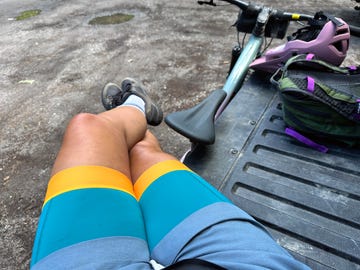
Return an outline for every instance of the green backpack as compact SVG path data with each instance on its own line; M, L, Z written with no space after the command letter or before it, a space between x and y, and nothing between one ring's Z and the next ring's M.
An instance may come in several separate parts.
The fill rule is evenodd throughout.
M275 73L271 79L272 83L276 84L279 90L282 102L283 117L287 127L285 132L289 135L306 144L322 152L327 152L328 148L318 142L334 142L353 147L360 146L360 68L355 66L349 67L338 67L317 59L311 54L306 55L298 55L290 58L284 66Z

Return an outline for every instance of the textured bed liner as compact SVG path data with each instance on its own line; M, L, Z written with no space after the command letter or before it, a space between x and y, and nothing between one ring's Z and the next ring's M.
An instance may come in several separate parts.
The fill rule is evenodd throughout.
M294 256L314 269L360 269L360 149L349 149L327 144L329 152L324 154L305 146L284 134L284 123L282 119L281 104L275 88L263 78L264 74L253 74L216 123L216 143L211 146L198 146L186 158L184 163L202 176L240 207L266 226L277 242L291 252Z

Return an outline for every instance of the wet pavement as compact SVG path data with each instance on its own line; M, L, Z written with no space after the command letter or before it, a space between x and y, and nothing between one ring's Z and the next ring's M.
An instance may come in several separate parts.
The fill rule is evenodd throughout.
M1 33L0 48L0 121L2 129L0 136L0 216L0 269L28 269L33 239L51 167L59 147L66 124L76 114L82 112L97 113L103 111L99 96L102 87L109 81L119 82L125 77L130 76L140 79L148 89L152 97L158 100L165 113L192 106L223 84L228 68L232 46L236 43L236 32L230 26L236 21L237 8L228 6L215 8L197 5L195 1L176 1L154 0L136 2L128 0L89 1L21 0L3 0L0 12ZM327 7L323 6L324 1L278 1L269 1L272 6L293 11L312 13L317 10L324 9L355 24L360 24L358 12L353 10L354 5L350 0L336 1L326 1ZM162 124L152 130L159 138L164 149L179 158L189 145L186 140ZM88 24L95 18L119 13L133 15L130 20L120 24L100 25ZM360 64L359 39L354 38L345 64ZM25 10L41 10L36 16L20 21L14 19Z

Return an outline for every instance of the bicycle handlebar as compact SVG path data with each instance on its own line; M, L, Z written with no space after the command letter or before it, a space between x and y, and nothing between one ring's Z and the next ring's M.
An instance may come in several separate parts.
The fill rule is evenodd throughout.
M313 16L311 15L295 13L285 12L279 10L273 9L271 9L271 12L269 17L272 18L289 21L304 21L308 20L313 19ZM234 5L241 9L243 11L245 11L250 8L253 12L255 12L259 13L264 7L251 4L248 3L240 0L218 0L221 1L226 2ZM360 37L360 27L352 25L349 24L350 32L351 35L355 36ZM210 0L206 1L198 1L198 4L202 5L205 4L213 6L216 6L216 3L214 3L214 0Z
M239 0L217 0L219 1L226 2L236 6L240 9L238 20L235 24L238 32L248 33L252 33L256 36L260 36L264 33L266 37L269 37L283 39L288 27L290 21L309 21L314 18L314 16L303 14L294 13L286 12L263 6L253 4L249 3ZM204 4L214 6L218 5L212 0L199 0L198 3L202 5Z
M272 9L271 12L270 16L273 17L280 19L293 20L308 20L313 18L313 16L305 14L292 13L288 12L283 12L279 10ZM236 6L242 10L245 11L249 8L256 12L259 12L265 7L261 6L255 5L239 0L218 0L220 1L227 2ZM208 1L198 1L199 5L205 4L209 5L216 6L216 3L214 3L214 0L210 0Z

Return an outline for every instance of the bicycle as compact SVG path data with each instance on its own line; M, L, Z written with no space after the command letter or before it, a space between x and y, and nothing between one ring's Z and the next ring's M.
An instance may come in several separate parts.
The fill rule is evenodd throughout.
M180 134L190 139L191 142L197 144L213 144L215 140L215 132L214 123L219 117L231 100L241 88L250 66L253 61L258 57L261 52L261 48L265 37L283 39L286 34L290 21L309 21L314 19L314 16L302 14L291 13L252 4L237 0L220 0L234 5L241 9L238 22L236 24L238 32L251 33L250 37L246 45L241 48L237 47L233 49L233 56L235 55L231 62L230 73L222 89L215 90L204 100L194 107L186 110L169 114L165 119L166 124ZM350 30L352 35L360 36L360 29L354 26L350 26ZM213 0L197 2L203 6L203 4L216 6ZM317 19L322 21L322 18Z

